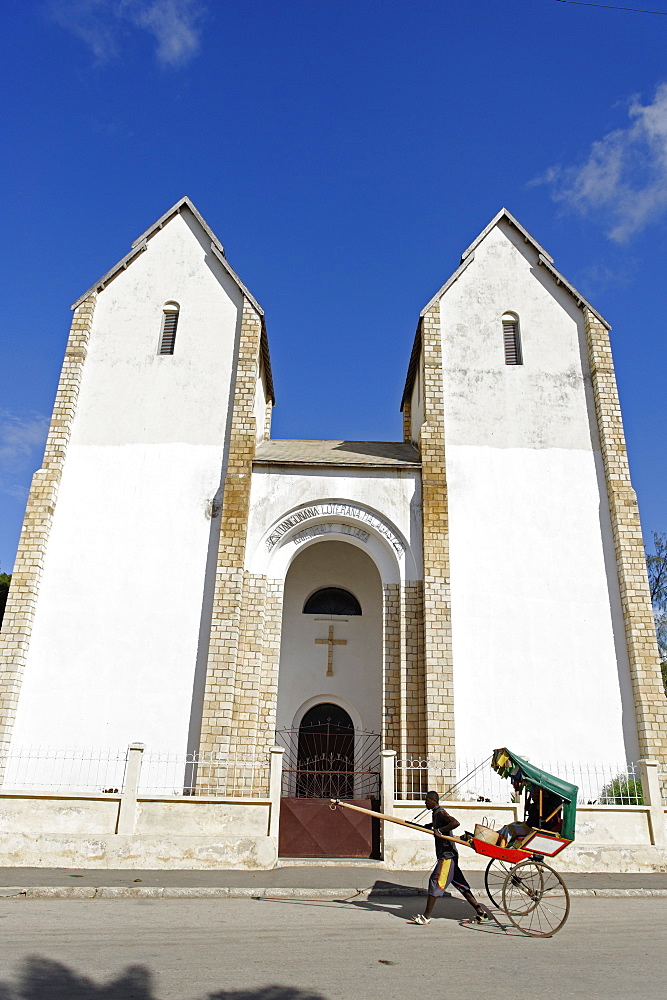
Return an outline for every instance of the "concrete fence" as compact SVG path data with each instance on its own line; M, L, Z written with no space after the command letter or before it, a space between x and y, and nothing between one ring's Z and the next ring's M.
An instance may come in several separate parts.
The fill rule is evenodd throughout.
M137 742L128 747L122 782L106 791L46 791L3 787L0 793L0 866L59 866L94 868L170 868L195 869L218 868L263 869L274 867L278 854L278 831L283 748L273 748L259 770L269 775L264 795L244 795L241 787L234 795L178 794L169 795L143 790L142 774L145 747Z
M274 747L259 764L264 794L243 795L241 786L235 795L169 794L147 791L141 774L148 756L142 744L132 744L124 756L122 782L103 791L42 790L4 786L0 792L0 866L47 866L93 868L269 869L277 864L283 748ZM562 871L663 871L667 865L667 825L656 762L646 760L637 764L643 791L643 804L619 805L579 804L576 840L554 862ZM433 862L432 838L386 822L382 834L383 863L387 869L425 869ZM522 807L519 803L459 801L444 804L460 821L462 830L472 830L476 821L499 827L518 818ZM396 753L388 749L380 753L381 811L410 821L424 806L420 799L397 798L395 788ZM486 859L462 848L462 864L471 869L485 867Z

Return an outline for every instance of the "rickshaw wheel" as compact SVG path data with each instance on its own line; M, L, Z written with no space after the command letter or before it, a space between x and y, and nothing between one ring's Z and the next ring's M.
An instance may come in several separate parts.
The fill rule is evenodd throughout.
M485 887L487 895L493 904L499 909L502 905L502 891L508 872L514 867L513 863L496 858L491 858L486 868L484 877Z
M530 936L549 937L556 933L564 924L569 914L570 905L568 892L564 882L556 871L539 859L532 858L520 862L509 871L505 879L502 892L502 908L514 926L523 933Z

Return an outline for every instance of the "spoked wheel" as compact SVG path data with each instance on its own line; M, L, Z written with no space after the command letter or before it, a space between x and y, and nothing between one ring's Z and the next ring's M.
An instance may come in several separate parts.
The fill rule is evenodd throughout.
M512 924L525 934L532 936L550 937L560 929L567 919L569 912L569 896L566 886L557 872L540 860L529 859L519 863L510 870L506 876L502 891L502 907Z
M486 869L484 878L486 893L493 904L499 909L502 905L502 891L508 872L515 866L511 863L493 857L489 862Z

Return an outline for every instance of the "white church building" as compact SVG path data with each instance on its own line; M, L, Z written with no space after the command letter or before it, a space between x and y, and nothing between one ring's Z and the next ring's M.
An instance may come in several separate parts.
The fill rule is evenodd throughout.
M381 745L404 756L483 759L497 746L509 745L538 763L564 757L580 761L657 759L667 765L667 715L656 648L637 507L629 473L606 320L559 272L547 251L503 208L463 254L460 265L428 302L418 318L402 403L402 442L279 440L270 438L274 391L264 311L228 263L222 244L188 198L183 198L133 243L130 252L76 302L42 468L34 475L0 642L0 738L3 748L41 744L122 747L134 741L176 754L271 748L281 733L327 724L377 736Z

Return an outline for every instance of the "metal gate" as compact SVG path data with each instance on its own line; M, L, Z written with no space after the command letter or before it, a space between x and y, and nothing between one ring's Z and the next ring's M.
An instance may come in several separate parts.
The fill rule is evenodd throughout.
M379 761L380 737L376 734L359 731L343 724L339 721L314 722L294 730L284 730L276 732L276 743L284 748L279 839L279 855L283 857L314 857L369 858L379 856L379 824L371 817L345 810L332 811L329 807L331 798L340 798L371 809L379 807L380 781Z

